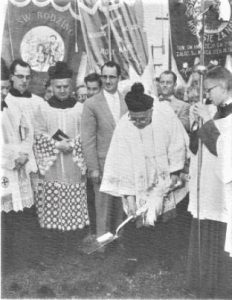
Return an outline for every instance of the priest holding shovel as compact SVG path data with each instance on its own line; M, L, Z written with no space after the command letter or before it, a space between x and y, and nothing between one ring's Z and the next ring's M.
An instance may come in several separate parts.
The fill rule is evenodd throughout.
M187 195L187 187L185 183L185 174L182 172L186 163L188 138L183 126L167 103L163 102L158 102L153 105L153 98L145 94L143 85L140 83L135 83L125 98L129 111L123 116L115 130L107 156L106 161L101 188L101 191L117 197L121 197L125 213L129 216L134 215L137 222L130 222L124 227L125 245L127 260L125 270L127 270L126 275L133 275L138 262L137 248L145 245L140 245L141 235L144 235L144 228L136 228L144 226L154 226L158 218L169 219L175 215L175 211L176 205Z

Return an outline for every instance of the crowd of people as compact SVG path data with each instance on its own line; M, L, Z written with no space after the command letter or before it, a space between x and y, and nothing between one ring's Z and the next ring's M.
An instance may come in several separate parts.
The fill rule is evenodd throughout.
M2 59L1 90L1 126L2 130L1 177L2 259L13 253L12 259L18 260L26 248L36 255L37 240L35 232L40 232L44 244L38 258L33 257L32 265L36 261L49 267L49 256L57 255L72 240L78 240L76 233L87 226L89 232L80 242L83 250L99 245L96 250L103 260L107 247L100 247L100 239L108 232L115 233L118 227L124 220L128 221L122 230L122 245L126 260L125 269L128 276L133 276L140 261L137 249L143 246L141 242L145 231L149 230L149 242L153 239L154 231L159 230L158 224L172 222L188 210L192 214L187 268L186 272L187 288L201 292L201 296L216 297L222 295L232 295L232 204L232 75L226 68L218 66L208 70L204 76L205 103L199 103L200 79L196 69L192 75L192 84L185 93L187 99L177 99L177 75L170 70L164 71L157 81L159 85L157 98L146 94L142 83L134 83L126 95L119 93L119 83L121 79L121 67L111 60L102 65L100 74L94 73L88 74L81 85L77 86L73 93L72 84L73 72L65 62L57 61L55 66L49 67L44 99L30 92L30 84L32 73L30 65L20 59L15 59L8 70ZM181 222L171 230L176 230L177 244L179 227L184 226Z

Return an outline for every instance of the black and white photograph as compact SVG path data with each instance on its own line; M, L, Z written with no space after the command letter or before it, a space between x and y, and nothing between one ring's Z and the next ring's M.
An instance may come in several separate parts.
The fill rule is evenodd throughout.
M1 258L0 262L1 282L0 299L232 299L232 0L0 0L1 89L0 180L1 212Z

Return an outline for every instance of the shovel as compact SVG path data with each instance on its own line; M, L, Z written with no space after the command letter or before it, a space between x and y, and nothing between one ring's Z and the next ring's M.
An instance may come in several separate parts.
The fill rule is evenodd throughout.
M85 249L85 251L87 254L91 254L95 252L99 249L102 248L112 242L118 238L119 238L119 233L122 228L133 219L136 217L132 215L131 215L120 224L117 228L115 234L113 234L110 232L108 232L97 238L95 242L87 249Z
M115 240L119 238L119 233L122 228L133 219L137 218L139 216L144 212L144 208L142 206L136 213L136 215L131 215L120 224L117 228L115 234L108 232L97 238L95 242L90 245L90 246L85 248L84 252L88 254L91 254L95 252L99 249L104 247ZM182 187L183 183L180 179L168 192L169 193L181 187Z

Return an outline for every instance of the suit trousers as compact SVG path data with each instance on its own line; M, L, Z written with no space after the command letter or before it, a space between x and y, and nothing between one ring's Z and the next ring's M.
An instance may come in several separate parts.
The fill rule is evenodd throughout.
M97 237L98 237L110 231L110 232L115 233L115 231L118 226L123 220L123 212L122 201L120 197L115 197L113 196L99 191L100 187L100 184L94 184L95 199L96 219L96 233Z

